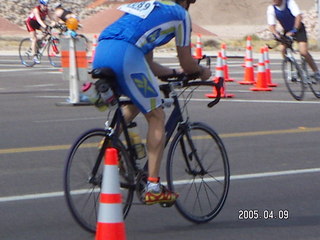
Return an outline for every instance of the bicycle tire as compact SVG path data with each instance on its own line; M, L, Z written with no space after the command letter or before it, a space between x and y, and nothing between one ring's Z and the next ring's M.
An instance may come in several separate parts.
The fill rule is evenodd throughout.
M320 81L319 81L313 76L309 74L309 68L307 63L304 57L302 55L301 57L301 66L305 73L305 76L307 76L308 80L307 82L309 86L310 90L311 90L315 97L320 98Z
M314 80L313 78L311 83L309 83L309 86L315 97L320 98L320 81L315 79Z
M25 38L21 40L19 46L19 56L22 64L26 66L27 67L31 67L35 65L35 63L33 59L32 48L31 49L32 42L30 38Z
M168 153L166 171L169 190L179 193L179 197L176 201L175 206L182 216L192 222L199 223L204 223L209 221L216 217L221 210L227 198L230 182L230 169L226 150L222 141L216 132L208 126L202 123L188 123L188 126L178 131L171 144ZM196 151L204 168L205 172L200 173L199 168L199 164L193 158ZM195 152L191 150L187 135L191 137L191 141L195 147ZM190 172L187 164L190 164Z
M106 134L105 130L101 129L92 129L81 135L71 148L67 158L64 173L64 192L68 207L75 221L84 229L93 233L96 231L96 224L98 215L98 211L100 191L100 187L102 182L103 164L100 163L98 171L95 178L91 178L91 173L96 161L100 151L105 151L101 149L102 142L104 141ZM119 139L116 139L114 147L118 149L121 154L119 156L119 171L123 205L123 214L125 218L132 204L135 187L130 187L134 180L134 175L125 147ZM88 181L91 179L91 183Z
M305 85L302 71L298 63L294 62L287 58L283 60L282 65L282 69L284 81L287 88L289 92L292 96L295 99L299 101L303 99L305 90Z
M61 51L60 40L57 38L53 38L48 42L47 51L48 58L51 65L55 67L61 67Z

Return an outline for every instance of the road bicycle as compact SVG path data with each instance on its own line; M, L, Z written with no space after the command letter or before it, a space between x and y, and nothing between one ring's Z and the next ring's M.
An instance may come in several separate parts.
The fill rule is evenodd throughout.
M211 80L207 81L193 80L194 76L180 74L160 78L166 82L159 86L164 95L163 106L172 108L171 113L167 120L165 127L166 133L166 145L167 150L166 171L167 184L169 190L179 193L179 197L175 203L175 207L184 217L192 222L199 223L208 222L218 215L226 200L230 182L230 174L229 163L226 149L220 137L211 127L204 123L190 121L187 106L195 90L200 86L213 86L216 90L217 96L212 102L208 103L208 107L212 107L220 101L220 89L223 83L223 79L217 83ZM103 176L103 158L107 147L115 147L118 151L120 184L122 196L123 215L126 217L133 203L134 193L136 193L138 204L144 204L144 196L147 179L147 159L144 163L138 157L129 134L130 128L137 123L127 124L124 119L122 107L133 102L115 94L117 100L116 109L108 111L108 118L103 129L91 129L82 134L71 147L67 157L64 172L64 192L68 207L77 223L87 231L95 232L98 211L100 189ZM93 70L92 75L93 77L107 82L114 89L115 75L107 68ZM163 208L170 206L162 203Z
M293 48L293 38L284 35L279 39L277 40L285 46L285 56L282 63L282 71L285 84L293 98L297 100L302 100L304 96L307 87L308 85L312 92L317 98L320 98L320 81L314 78L313 74L309 74L308 65L304 57L300 54L300 62L296 58L296 52Z
M54 27L49 27L43 32L43 36L37 41L36 48L36 54L37 58L41 61L42 57L46 54L51 65L55 67L61 67L61 54L60 37L68 31L61 25L58 25ZM32 48L31 46L32 42L30 38L25 38L20 41L19 47L19 55L21 63L27 67L31 67L35 65L34 59L34 55L32 53ZM78 34L76 38L82 38L85 42L87 47L86 48L88 52L89 40L82 34ZM59 32L55 35L52 31L53 28L57 28Z

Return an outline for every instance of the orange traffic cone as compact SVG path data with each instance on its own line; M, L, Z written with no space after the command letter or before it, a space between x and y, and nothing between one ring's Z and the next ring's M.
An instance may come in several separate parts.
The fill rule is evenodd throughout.
M224 78L223 74L224 76L222 61L222 54L223 53L219 52L217 58L216 69L215 76L213 80L214 82L218 83L221 78ZM223 85L220 90L221 92L221 97L224 98L231 98L235 95L233 94L227 94L226 92L225 85L223 82ZM217 97L217 94L216 89L217 88L213 87L213 92L210 94L205 94L205 96L209 98L213 98Z
M125 225L123 219L122 206L122 202L120 188L120 180L118 169L118 151L114 148L107 148L105 155L102 186L101 185L100 202L98 216L97 229L96 233L95 240L126 240Z
M270 66L269 49L267 46L265 46L264 51L265 68L266 73L267 85L267 86L272 87L277 87L278 85L279 84L272 83L272 78Z
M197 40L196 45L195 54L194 58L197 59L202 59L203 57L202 45L201 38L201 34L198 34L197 36Z
M94 35L93 40L92 49L92 53L91 57L88 61L88 63L92 63L94 59L96 49L97 45L97 35Z
M234 79L229 78L229 71L227 62L226 45L224 42L221 46L222 61L224 74L225 82L234 82Z
M195 44L193 43L190 44L191 48L191 54L195 59Z
M255 83L254 76L253 58L252 48L251 43L251 38L252 37L248 36L247 41L246 51L245 60L245 67L244 80L238 83L246 85L251 85Z
M264 48L261 48L259 61L258 65L258 69L257 80L255 87L251 88L250 89L250 90L255 91L271 91L272 89L267 86L267 82L265 69L264 52Z

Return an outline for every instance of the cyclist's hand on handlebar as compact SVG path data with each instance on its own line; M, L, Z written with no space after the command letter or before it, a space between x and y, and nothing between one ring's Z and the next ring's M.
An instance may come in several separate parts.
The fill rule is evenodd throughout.
M293 32L289 32L291 31L288 32L284 35L292 39L295 35L295 33Z
M40 30L44 35L46 33L49 32L49 27L47 24L45 27L41 27Z

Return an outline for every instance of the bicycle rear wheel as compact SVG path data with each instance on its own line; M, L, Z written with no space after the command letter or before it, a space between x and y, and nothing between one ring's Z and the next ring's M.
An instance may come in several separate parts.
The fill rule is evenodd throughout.
M47 50L48 58L51 65L55 67L61 67L61 51L60 40L57 38L52 38L48 43Z
M81 135L71 148L66 163L64 173L64 191L67 203L73 217L81 227L90 232L95 232L98 213L100 191L103 175L103 160L98 158L100 151L106 151L101 148L105 140L106 132L102 129L93 129ZM135 188L131 187L134 181L134 174L125 148L121 141L117 139L114 146L119 152L119 169L120 181L123 204L123 210L124 218L128 213L132 203ZM97 161L99 166L97 172L93 174L93 169Z
M298 100L302 100L304 96L305 87L306 87L304 82L303 79L303 75L302 71L300 67L297 63L290 60L290 59L287 58L283 60L282 67L283 76L284 80L289 92L293 97L294 99Z
M24 38L26 39L22 39L19 45L19 56L22 64L28 67L31 67L35 65L35 63L33 59L32 48L31 49L32 43L32 42L30 38Z
M190 123L176 134L169 148L166 168L167 174L168 188L172 191L176 192L180 195L175 204L178 211L187 219L193 222L198 223L208 222L218 215L222 208L227 197L230 181L230 172L227 154L222 141L216 132L206 125L202 123Z

